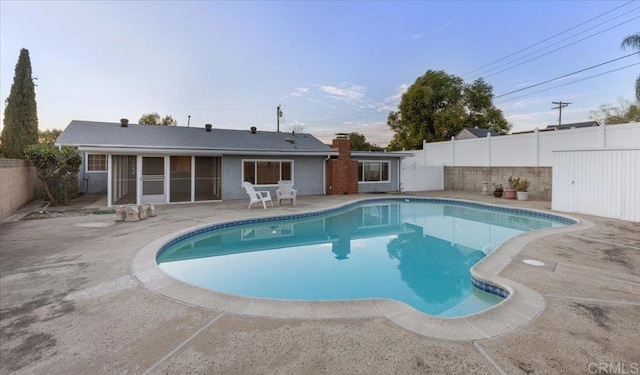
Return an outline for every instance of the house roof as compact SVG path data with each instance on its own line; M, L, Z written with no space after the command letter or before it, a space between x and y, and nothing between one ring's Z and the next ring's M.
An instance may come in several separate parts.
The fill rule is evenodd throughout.
M105 148L117 148L176 149L187 150L192 149L218 151L246 151L259 152L318 153L331 154L335 153L331 148L310 134L298 133L294 134L290 133L258 131L253 135L250 130L214 129L208 132L202 127L188 127L130 124L126 127L122 127L120 123L115 123L84 121L73 120L64 130L56 141L56 145L63 145L90 148L94 147Z
M599 126L599 123L596 121L590 121L586 122L572 123L567 124L557 125L549 125L544 129L547 130L564 130L574 128L579 128L590 127Z
M404 158L414 156L413 152L394 152L372 151L351 151L351 157L354 158L365 158L363 159L372 158L382 159L397 158Z
M455 136L457 137L463 132L466 130L478 138L482 138L486 137L487 133L490 133L493 138L493 136L497 136L501 135L494 130L490 128L489 129L481 128L477 128L465 127Z

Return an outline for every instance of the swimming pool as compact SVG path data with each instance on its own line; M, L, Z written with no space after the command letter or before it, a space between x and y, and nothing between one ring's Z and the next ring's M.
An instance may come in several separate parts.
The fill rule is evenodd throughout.
M500 302L507 292L495 286L486 287L480 280L472 280L469 269L507 239L526 231L572 224L570 219L552 215L451 200L402 198L367 200L329 211L275 218L258 219L215 225L180 236L162 247L156 259L161 269L179 280L215 291L250 297L295 300L341 300L385 298L403 302L426 314L444 317L456 317L484 310ZM474 284L492 292L483 291Z

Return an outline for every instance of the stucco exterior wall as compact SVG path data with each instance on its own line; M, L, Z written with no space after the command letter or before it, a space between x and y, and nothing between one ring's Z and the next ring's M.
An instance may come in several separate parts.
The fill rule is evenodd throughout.
M508 189L508 180L511 176L516 177L525 178L530 182L529 193L529 199L551 201L552 189L552 167L460 167L444 166L445 190L458 190L476 192L480 193L482 190L482 181L489 181L489 192L493 191L493 183L501 184Z
M0 222L15 213L19 208L33 200L36 196L41 183L37 177L35 167L29 166L25 160L15 159L0 159Z
M293 160L293 175L294 187L297 191L297 195L319 195L323 194L323 165L325 157L311 156L292 156L288 157L286 155L274 157L238 156L223 156L222 167L222 200L244 199L248 197L245 190L242 186L242 160ZM256 190L268 190L274 198L277 185L257 187Z
M86 172L86 152L79 152L82 158L82 162L77 177L78 187L79 193L94 195L102 194L107 195L107 185L108 175L107 171L101 172Z

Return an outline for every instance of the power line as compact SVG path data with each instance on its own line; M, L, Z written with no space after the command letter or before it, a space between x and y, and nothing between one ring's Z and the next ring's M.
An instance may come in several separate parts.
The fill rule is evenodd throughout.
M532 95L562 87L598 77L611 73L625 69L635 66L640 65L640 63L636 63L607 71L573 81L547 88L533 92L522 95L517 97L499 100L500 104L524 98Z
M578 43L585 40L615 28L632 21L636 19L640 18L640 15L621 23L608 28L583 38L576 41L560 47L548 52L538 56L515 65L509 67L494 73L482 77L487 78L522 65L548 55L557 51Z
M567 77L589 70L598 67L614 62L640 53L640 52L636 52L614 59L598 64L570 73L535 84L522 88L505 93L494 97L495 99L532 88Z
M527 50L543 43L567 32L577 28L583 25L601 17L625 6L635 1L636 0L632 0L628 2L613 9L599 15L572 27L554 35L534 44L520 50L511 54L494 61L483 66L479 68L473 70L462 75L465 76L501 61L506 59L519 53Z

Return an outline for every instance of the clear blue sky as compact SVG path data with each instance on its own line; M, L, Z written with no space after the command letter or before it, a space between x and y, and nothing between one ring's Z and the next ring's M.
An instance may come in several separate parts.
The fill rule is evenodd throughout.
M498 95L628 54L620 48L620 41L640 27L640 1L593 1L355 2L159 2L1 1L0 10L1 100L9 94L20 49L29 48L34 75L38 78L36 92L40 129L63 128L72 120L117 121L124 116L134 123L144 113L170 114L184 127L190 114L192 127L211 123L216 128L244 129L254 125L263 130L276 130L276 105L281 104L284 115L281 130L286 130L295 124L326 141L336 132L362 132L369 141L386 146L392 135L386 124L387 113L397 107L401 92L429 69L441 69L471 81L483 73ZM553 100L573 103L563 110L563 123L589 120L590 111L605 103L615 103L618 97L634 98L633 84L640 70L640 65L571 84L570 82L639 62L637 55L552 83L494 100L518 132L557 123L557 111L551 110ZM548 46L513 65L609 28L613 28L548 55L497 74L500 65ZM476 72L467 73L625 4L619 9L517 55Z

